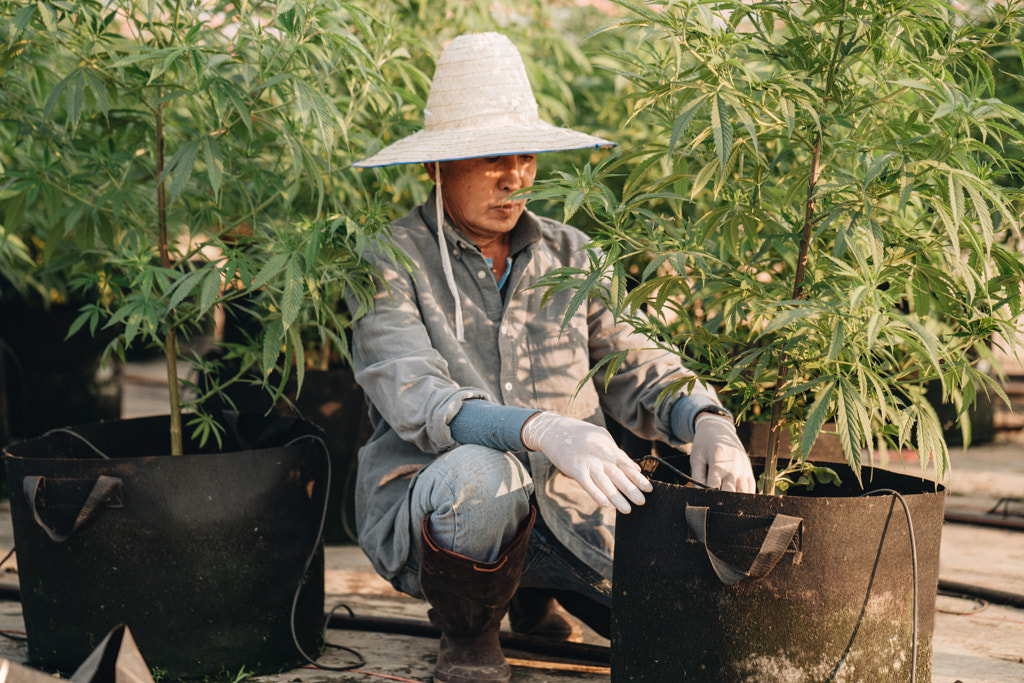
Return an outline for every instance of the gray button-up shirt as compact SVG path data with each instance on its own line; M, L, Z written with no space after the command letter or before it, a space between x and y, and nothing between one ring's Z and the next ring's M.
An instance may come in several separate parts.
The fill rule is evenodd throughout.
M651 349L651 343L614 322L608 310L596 299L581 307L563 330L562 323L572 292L560 292L542 306L543 289L534 287L541 276L563 266L587 268L586 236L579 230L525 211L510 236L512 265L504 298L478 246L446 222L444 228L464 316L465 342L456 340L454 299L443 274L436 231L434 193L429 200L392 225L394 243L417 265L412 273L381 256L372 256L386 283L379 287L373 312L355 323L353 349L356 377L369 401L374 434L360 451L356 497L358 540L378 572L389 580L404 566L410 547L409 488L416 472L438 454L457 446L447 426L466 400L478 398L500 404L541 409L603 425L607 414L641 437L678 445L683 442L672 433L669 416L673 401L658 402L658 395L673 381L689 374L673 355ZM610 580L615 508L599 508L575 481L559 472L542 453L522 454L533 476L538 508L549 528L573 554ZM612 352L632 350L606 389L603 372L574 395L575 388L594 363ZM693 404L692 410L716 401L713 392L698 384L685 400Z

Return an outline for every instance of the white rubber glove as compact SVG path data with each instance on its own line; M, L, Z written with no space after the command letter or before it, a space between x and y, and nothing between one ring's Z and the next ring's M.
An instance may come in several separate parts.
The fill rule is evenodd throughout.
M601 506L614 505L618 511L625 514L632 510L626 497L636 505L644 505L645 499L642 492L649 492L654 489L637 464L620 449L606 429L580 420L542 411L528 419L522 430L522 441L528 449L541 452L563 473L578 482L589 495Z
M729 418L712 414L702 413L696 419L690 459L692 476L710 487L728 491L747 493L755 493L755 481L749 458L736 433L734 424Z

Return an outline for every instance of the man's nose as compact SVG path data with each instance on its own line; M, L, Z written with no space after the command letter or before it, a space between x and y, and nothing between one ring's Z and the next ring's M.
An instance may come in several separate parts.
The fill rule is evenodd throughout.
M505 156L502 166L502 187L515 191L522 188L522 179L523 165L518 155Z

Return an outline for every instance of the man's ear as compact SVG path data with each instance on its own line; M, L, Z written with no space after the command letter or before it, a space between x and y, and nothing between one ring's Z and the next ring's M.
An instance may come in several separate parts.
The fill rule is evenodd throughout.
M436 183L437 182L436 173L438 166L437 162L425 162L424 167L430 179Z

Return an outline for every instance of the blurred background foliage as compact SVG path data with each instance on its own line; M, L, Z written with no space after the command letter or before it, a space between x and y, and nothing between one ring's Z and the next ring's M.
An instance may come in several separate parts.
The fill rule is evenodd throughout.
M447 41L463 32L499 30L512 37L525 59L544 118L559 125L575 125L614 138L627 110L621 98L624 80L602 68L585 38L624 11L610 3L560 2L335 2L328 0L269 3L196 2L50 3L3 0L0 113L0 259L3 297L16 293L45 302L68 300L74 275L94 271L99 254L93 249L110 237L111 225L132 210L117 193L88 196L99 175L131 170L121 188L149 179L155 159L129 160L151 133L143 92L117 91L99 77L130 71L145 71L144 88L154 92L165 80L167 161L193 161L188 173L168 171L172 200L212 193L201 214L189 213L205 223L224 225L224 216L243 216L261 201L311 220L343 213L366 227L392 220L425 198L430 186L421 166L405 166L371 170L353 169L351 163L420 128L435 59ZM244 113L237 89L266 87L266 82L253 81L255 73L276 57L268 51L287 49L323 91L324 99L300 92L274 95L281 115L319 126L318 136L302 137L287 129L255 128L259 112ZM159 48L181 47L161 65L141 53L123 57L124 42L147 43L126 29L126 12L147 12L185 7L194 25L164 26ZM190 92L172 91L182 52L195 61ZM240 16L261 18L263 37L242 39L232 26ZM244 182L284 191L284 199L243 197L235 189ZM261 155L274 158L263 165L258 179L233 173L242 160ZM73 42L58 29L76 24L88 25L89 37ZM566 158L578 164L580 155L544 157L544 168L558 168ZM220 27L227 31L217 45L209 39ZM223 142L245 140L230 149ZM178 204L183 213L197 208ZM240 126L248 135L235 138ZM212 154L207 140L218 143Z
M385 235L389 223L423 200L430 188L419 165L359 171L351 163L420 128L435 59L448 39L469 31L503 30L520 46L545 117L558 124L584 123L598 134L613 130L620 117L605 85L617 79L593 67L580 42L609 18L605 11L574 2L377 2L321 0L179 2L172 0L2 1L0 12L0 303L28 309L71 307L81 312L69 329L69 338L117 332L106 348L107 355L162 353L168 358L168 378L187 376L175 367L179 355L199 369L183 408L194 412L193 429L208 436L217 430L200 409L208 398L226 399L225 385L247 380L252 369L277 399L291 376L345 362L348 323L363 310L373 292L372 269L360 257L369 239ZM212 333L221 355L205 353Z
M897 377L920 380L952 378L944 395L964 410L977 386L999 391L976 362L991 355L980 340L1010 329L1009 321L954 302L979 301L1019 275L1019 236L1004 218L1019 212L1022 159L1019 108L1023 105L1019 5L971 6L964 14L930 0L808 3L631 3L602 0L444 1L285 0L281 2L33 2L1 0L0 25L0 297L87 307L83 326L130 322L119 344L161 345L160 335L139 336L189 301L193 307L175 315L194 335L215 309L250 317L250 364L287 371L303 338L304 360L321 364L346 354L345 291L368 292L359 248L426 197L430 185L420 165L358 170L350 164L419 129L435 61L446 41L468 31L503 31L520 48L544 119L616 141L619 148L542 155L532 210L571 222L591 234L615 261L594 263L612 277L612 290L598 291L624 319L717 384L741 419L765 418L779 396L772 392L780 353L821 359L855 337L836 337L842 310L811 316L786 302L790 296L808 177L807 162L830 61L822 46L834 46L843 66L827 102L830 130L849 133L842 139L826 140L832 213L813 232L830 248L810 264L808 292L845 296L867 283L861 310L919 312L929 333L874 358ZM966 283L943 279L944 263L918 255L918 271L893 262L872 275L855 262L843 281L834 279L863 238L841 228L860 202L883 251L927 244L932 224L898 216L891 201L906 206L910 158L957 163L978 178L952 190L952 214L991 219L998 273ZM124 313L140 282L124 274L153 259L151 246L126 237L155 227L158 182L169 192L168 216L178 273L148 312ZM212 291L226 268L201 273L198 243L228 254L243 247L260 293ZM909 439L910 423L882 408L856 416L845 446L885 431L894 445ZM904 99L857 124L858 111L900 78L926 80L935 91L908 86L927 106L915 114ZM828 383L804 378L781 392L792 424L802 423ZM960 340L922 366L915 361L922 341L943 336L953 321ZM151 110L164 108L166 169L157 173ZM973 206L979 192L995 210L965 211L956 202L966 194ZM928 411L916 395L899 397L893 410ZM965 108L985 99L1009 104L995 115ZM911 194L944 190L923 175ZM872 321L872 343L897 317ZM838 391L813 421L836 415ZM556 286L579 286L579 274L567 274ZM996 200L986 194L990 182L1006 191Z

